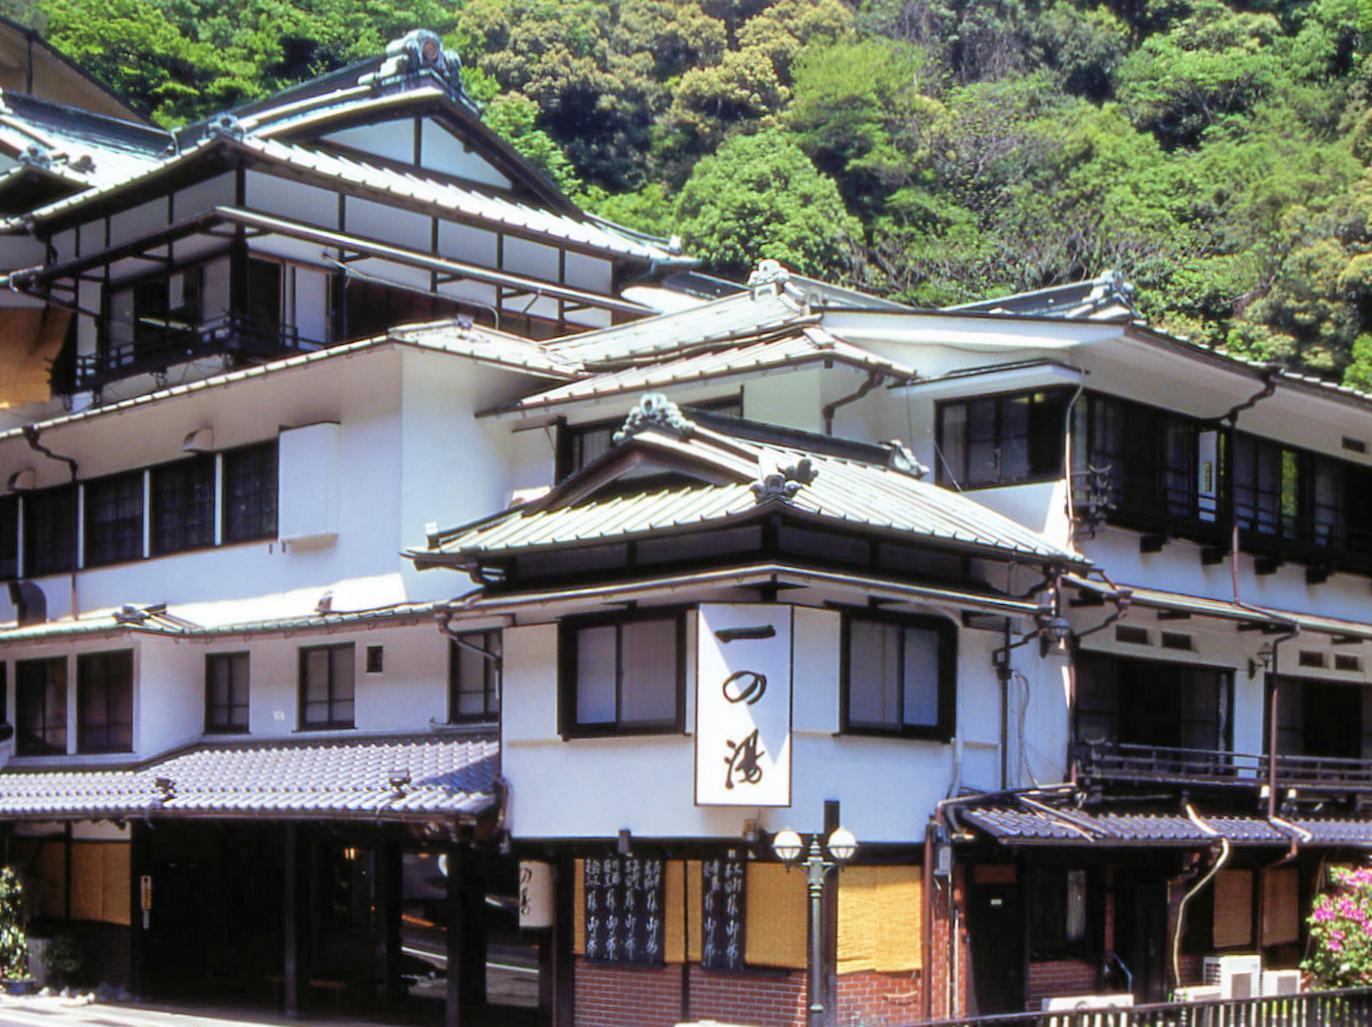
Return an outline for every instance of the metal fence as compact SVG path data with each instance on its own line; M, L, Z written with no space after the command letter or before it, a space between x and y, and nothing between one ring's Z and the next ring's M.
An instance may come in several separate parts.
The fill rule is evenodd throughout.
M1372 1027L1372 988L1329 991L1315 991L1292 995L1243 999L1143 1005L1127 1008L1023 1013L926 1021L908 1027L1322 1027Z

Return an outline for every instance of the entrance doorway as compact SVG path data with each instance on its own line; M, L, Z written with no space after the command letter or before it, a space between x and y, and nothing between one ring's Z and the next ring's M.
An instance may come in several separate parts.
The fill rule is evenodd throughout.
M1012 865L984 865L972 868L972 880L968 890L967 909L972 965L971 1012L981 1015L1023 1011L1025 999L1025 920L1016 868Z
M1164 1002L1167 994L1167 962L1168 890L1166 882L1135 878L1122 874L1130 879L1118 880L1112 892L1114 907L1114 950L1132 974L1134 996L1138 1003Z

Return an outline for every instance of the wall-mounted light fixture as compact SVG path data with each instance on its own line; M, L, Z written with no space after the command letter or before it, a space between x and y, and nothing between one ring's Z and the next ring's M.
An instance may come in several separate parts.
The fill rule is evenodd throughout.
M1254 658L1250 658L1248 662L1248 676L1253 679L1258 675L1259 670L1268 671L1272 669L1275 657L1275 650L1273 645L1270 641L1265 643L1257 652Z

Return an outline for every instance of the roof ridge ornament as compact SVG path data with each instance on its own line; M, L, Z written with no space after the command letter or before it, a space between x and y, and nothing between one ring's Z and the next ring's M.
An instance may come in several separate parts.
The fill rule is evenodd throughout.
M240 118L228 111L222 111L209 118L206 124L206 128L209 133L228 139L241 140L246 136L246 127Z
M384 58L375 71L363 75L358 78L358 84L378 88L407 78L424 74L432 75L444 83L452 94L465 100L460 73L461 61L458 52L444 47L440 36L430 29L416 28L387 44Z
M759 505L769 501L789 502L802 486L809 485L816 479L818 472L808 456L803 456L794 463L783 466L776 464L763 464L760 470L759 478L750 487Z
M792 278L791 272L775 259L762 259L750 274L747 283L753 299L758 300L779 295Z
M910 448L903 442L897 439L888 441L882 444L890 451L889 465L893 470L909 475L919 480L925 479L929 472L929 468L921 463Z
M684 415L676 404L662 392L650 392L642 395L637 406L631 410L620 430L613 434L613 443L619 444L639 433L650 428L660 429L685 438L693 434L697 425Z
M36 142L32 142L16 158L18 163L27 167L43 170L50 170L54 164L53 156L49 149Z

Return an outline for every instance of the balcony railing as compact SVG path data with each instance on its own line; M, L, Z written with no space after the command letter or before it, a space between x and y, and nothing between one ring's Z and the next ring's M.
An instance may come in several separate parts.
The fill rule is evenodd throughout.
M1074 750L1079 778L1086 784L1156 784L1213 789L1256 789L1269 782L1270 758L1264 755L1120 743L1081 743ZM1372 760L1278 754L1275 765L1277 786L1282 791L1293 789L1300 793L1330 796L1372 795Z
M1372 1024L1372 988L1306 992L1294 995L1142 1005L1129 1008L1011 1014L926 1021L919 1027L1365 1027Z
M306 352L322 348L323 342L302 337L296 327L237 314L230 315L194 326L167 321L140 320L134 329L132 338L111 339L99 354L77 355L74 371L76 388L82 389L96 388L106 383L144 373L162 372L174 365L197 359L226 355L252 360L268 359L297 352Z

